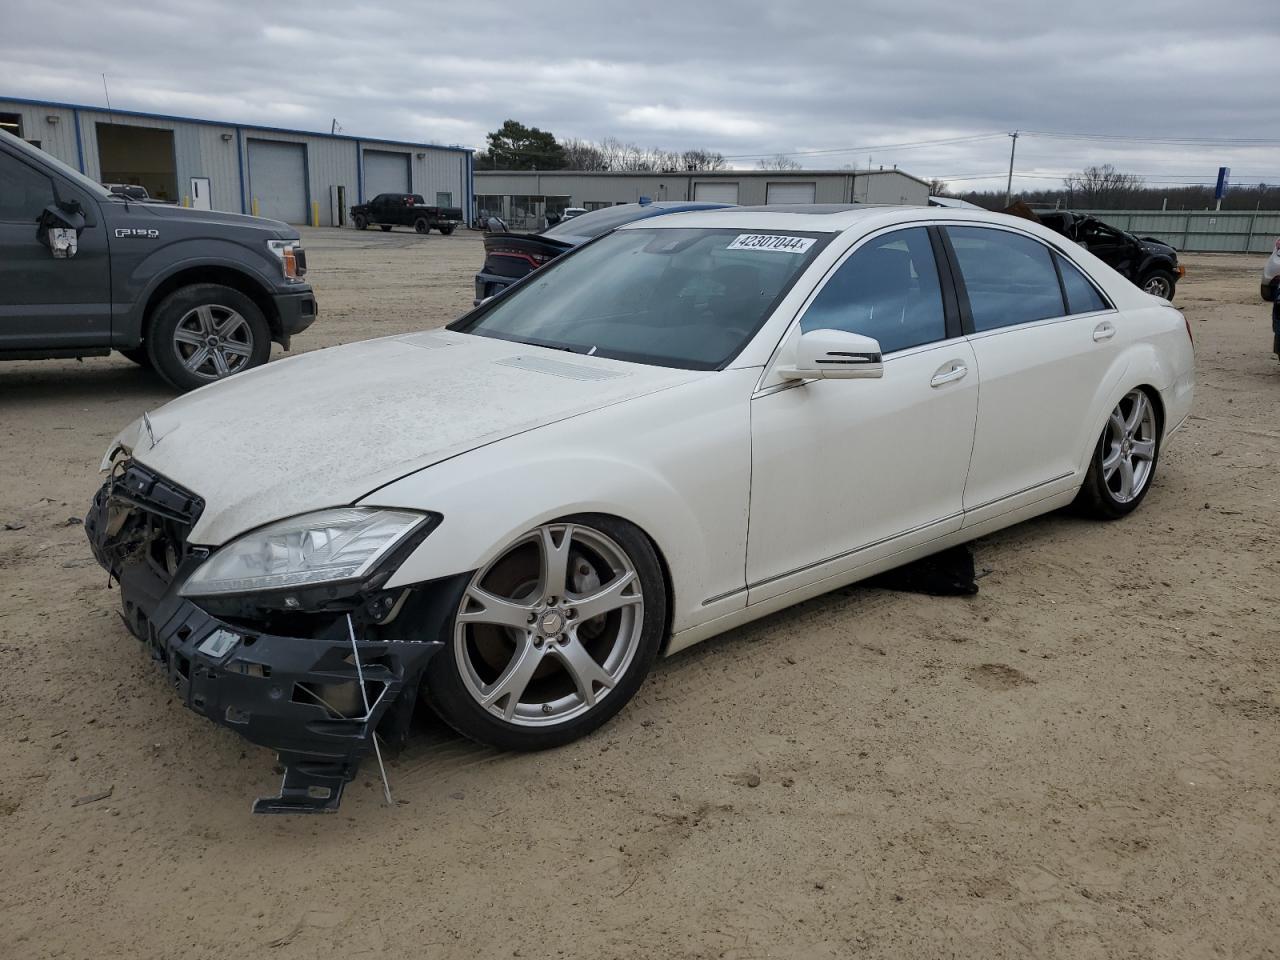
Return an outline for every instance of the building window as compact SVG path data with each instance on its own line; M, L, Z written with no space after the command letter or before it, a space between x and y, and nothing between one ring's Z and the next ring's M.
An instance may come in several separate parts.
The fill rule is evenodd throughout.
M436 206L441 207L452 207L452 192L444 191L437 191L436 196Z

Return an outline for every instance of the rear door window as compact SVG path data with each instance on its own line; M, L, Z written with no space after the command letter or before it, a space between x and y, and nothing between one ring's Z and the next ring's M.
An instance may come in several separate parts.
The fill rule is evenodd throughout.
M1095 287L1077 267L1061 255L1055 254L1061 275L1069 314L1080 314L1110 309L1110 305L1102 296Z
M945 228L953 248L967 294L975 333L1066 315L1067 310L1049 248L1034 239L1008 231L990 228L953 226Z

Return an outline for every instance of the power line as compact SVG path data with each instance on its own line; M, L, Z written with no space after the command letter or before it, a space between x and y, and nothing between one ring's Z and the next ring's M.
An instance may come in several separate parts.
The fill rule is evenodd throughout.
M1280 145L1280 139L1270 138L1215 137L1177 137L1143 136L1112 134L1078 134L1058 132L1034 131L1021 131L1025 135L1052 139L1174 145L1267 146Z

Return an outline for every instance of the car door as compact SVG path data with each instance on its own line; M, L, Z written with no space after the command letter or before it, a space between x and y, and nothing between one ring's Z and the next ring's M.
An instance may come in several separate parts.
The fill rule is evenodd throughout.
M937 236L924 226L891 230L868 238L830 273L799 319L800 330L839 329L873 337L881 344L884 371L881 379L815 380L760 390L752 400L752 478L747 557L748 603L759 602L851 569L960 528L962 499L977 412L978 381L972 349L962 333L951 292L938 273Z
M42 169L0 149L0 351L71 349L107 345L110 340L110 296L108 244L94 203ZM39 235L39 219L44 209L58 200L79 199L87 224L79 234L77 252L70 258L56 259Z
M981 384L972 459L964 495L967 526L1058 493L1080 481L1076 474L1092 425L1087 422L1095 399L1112 367L1118 340L1117 315L1099 291L1075 265L1038 239L1011 228L984 226L949 226L944 229L955 268L957 289ZM1069 278L1074 307L1068 305L1062 277Z

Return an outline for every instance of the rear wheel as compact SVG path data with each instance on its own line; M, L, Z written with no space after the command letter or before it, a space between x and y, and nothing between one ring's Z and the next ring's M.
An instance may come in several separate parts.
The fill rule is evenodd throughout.
M562 745L591 732L617 713L634 694L656 658L665 627L666 597L656 554L646 537L632 525L603 515L581 515L541 525L513 541L497 558L473 576L456 613L452 639L432 662L425 681L430 702L445 721L467 737L504 749L533 750Z
M1176 282L1174 275L1170 272L1162 269L1155 269L1145 274L1140 287L1146 292L1158 296L1168 301L1172 301L1174 297Z
M447 236L450 235L454 232L454 225L446 225L438 227L440 234Z
M425 218L418 218L414 223L414 229L419 234L428 234L430 230L430 226L428 222Z
M153 312L147 335L147 352L154 367L168 383L182 390L193 389L265 363L270 355L270 330L263 313L249 297L237 290L220 284L196 284L179 289L166 297Z
M380 225L380 229L384 232L390 232L393 226L389 225Z
M1083 512L1099 519L1119 519L1135 510L1149 491L1158 461L1160 421L1154 404L1145 390L1138 388L1126 394L1112 412L1097 444L1091 464L1076 502Z

